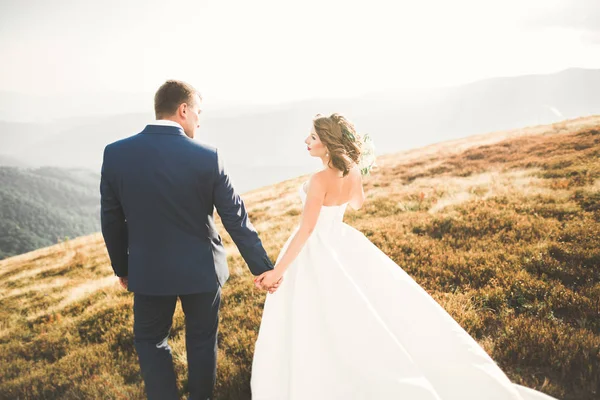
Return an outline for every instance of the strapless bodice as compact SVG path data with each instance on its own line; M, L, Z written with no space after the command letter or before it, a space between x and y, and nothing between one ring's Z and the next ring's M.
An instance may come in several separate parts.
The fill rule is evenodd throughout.
M341 205L333 206L322 206L315 228L329 226L341 223L343 220L344 214L348 204L347 202ZM299 194L301 198L303 206L305 205L307 194L304 188L304 183L299 186Z

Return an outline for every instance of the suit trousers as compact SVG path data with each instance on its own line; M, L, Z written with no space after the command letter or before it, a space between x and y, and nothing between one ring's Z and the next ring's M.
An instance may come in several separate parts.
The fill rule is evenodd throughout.
M214 292L167 296L156 296L134 293L134 341L148 400L179 400L177 385L168 338L172 325L172 320L178 298L180 299L185 317L185 335L188 369L188 378L189 400L206 400L212 398L216 379L217 339L221 288Z

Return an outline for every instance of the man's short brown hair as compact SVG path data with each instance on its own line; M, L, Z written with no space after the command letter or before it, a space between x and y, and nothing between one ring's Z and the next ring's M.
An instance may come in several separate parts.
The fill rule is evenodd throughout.
M196 93L201 98L200 93L192 86L182 81L174 80L168 80L159 88L155 95L154 100L155 115L157 119L160 119L174 114L182 103L185 103L192 107L194 99L193 98Z

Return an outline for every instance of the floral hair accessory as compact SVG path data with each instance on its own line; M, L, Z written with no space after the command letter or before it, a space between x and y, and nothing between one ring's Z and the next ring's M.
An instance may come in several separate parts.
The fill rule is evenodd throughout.
M369 175L371 170L373 166L376 166L375 162L376 158L375 150L375 146L373 141L369 134L365 134L363 137L363 141L361 145L361 154L358 165L362 176Z

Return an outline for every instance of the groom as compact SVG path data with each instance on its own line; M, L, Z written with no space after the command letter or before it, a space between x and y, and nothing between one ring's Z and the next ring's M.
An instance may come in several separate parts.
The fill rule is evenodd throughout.
M166 400L179 399L168 336L178 297L185 315L189 399L211 399L216 377L217 332L221 290L229 275L225 251L212 215L215 206L225 227L254 275L260 275L274 267L248 217L244 203L232 186L218 150L192 140L199 126L201 97L193 87L181 81L169 80L159 88L154 99L156 121L150 123L138 134L108 145L104 151L100 185L102 231L113 269L123 287L134 293L134 340L148 399ZM273 293L279 284L267 289Z

